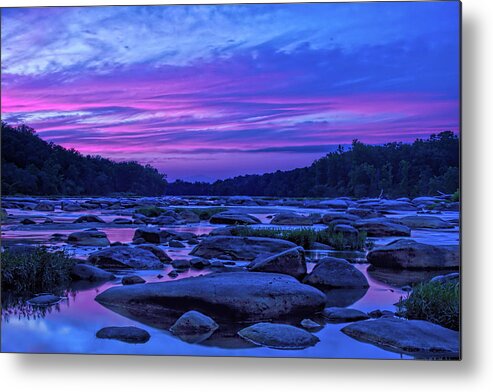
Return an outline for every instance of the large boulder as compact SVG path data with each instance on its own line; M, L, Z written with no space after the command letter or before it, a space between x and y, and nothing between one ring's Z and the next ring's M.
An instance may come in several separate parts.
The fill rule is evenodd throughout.
M394 223L384 218L372 218L358 221L353 224L358 230L366 232L368 236L373 237L401 236L405 236L409 237L411 235L411 231L409 227L399 224Z
M220 319L234 321L251 322L271 320L288 317L301 317L311 315L322 310L325 305L325 294L310 286L302 284L292 277L280 274L253 272L222 272L174 281L154 283L149 283L142 285L112 287L97 296L96 301L116 311L123 312L141 320L155 319L160 314L164 314L166 310L179 310L183 311L194 310L213 316L216 320Z
M395 318L380 318L375 320L359 321L342 328L342 332L349 336L361 341L370 343L387 348L393 351L419 356L427 356L434 357L442 355L443 356L458 357L460 354L460 337L459 332L451 330L429 322L420 320L406 320Z
M296 247L296 244L288 241L277 239L258 237L217 236L211 236L206 238L198 245L194 248L190 254L198 257L209 258L230 258L234 260L243 260L252 261L261 256L267 257L284 251Z
M90 215L85 215L81 216L74 221L73 223L105 223L105 221L99 217L95 215L92 215L88 214Z
M86 264L77 264L72 268L71 275L72 279L76 280L99 281L106 281L114 279L116 277L111 273L92 265Z
M244 339L255 344L272 348L281 349L301 349L313 346L319 342L319 338L303 329L295 327L291 325L270 323L258 323L242 329L237 334Z
M400 239L383 246L376 248L369 252L367 257L370 264L377 267L396 269L458 269L460 265L460 254L458 245L432 245L421 243L408 239Z
M305 216L300 214L292 213L279 213L281 214L276 214L274 218L269 222L274 225L296 225L309 226L314 224L312 216Z
M142 228L137 228L134 234L133 239L134 242L138 242L140 240L145 242L154 243L158 244L161 243L161 238L160 231L158 228L154 227L146 227Z
M341 288L365 288L370 286L364 274L346 260L333 257L327 257L320 260L309 274L304 278L303 283L324 289Z
M128 343L138 344L146 343L150 338L150 334L146 331L142 329L135 327L127 326L129 327L106 327L101 329L96 333L96 337L102 339L112 339L117 340Z
M249 271L267 272L280 273L292 276L298 279L303 277L307 271L304 249L301 247L296 247L266 258L261 258L254 261L248 266Z
M148 250L127 246L114 246L91 254L88 260L91 263L102 268L117 269L158 269L162 268L162 264L158 257Z
M415 215L413 216L407 216L400 219L399 220L400 223L413 229L419 228L440 229L449 229L454 228L454 225L438 217L434 216Z
M70 243L75 245L86 246L104 247L111 245L105 233L97 230L86 230L83 231L71 233L68 237L67 241Z
M226 211L224 212L218 213L212 216L209 221L213 224L242 225L258 224L262 222L257 218L253 216L248 214L231 212Z

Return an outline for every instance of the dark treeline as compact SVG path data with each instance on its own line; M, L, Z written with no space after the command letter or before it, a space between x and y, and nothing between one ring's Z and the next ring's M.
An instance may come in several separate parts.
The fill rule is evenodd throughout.
M7 195L17 194L36 195L108 195L114 193L122 193L151 196L164 194L167 185L165 176L149 165L143 166L135 162L123 162L119 163L97 156L85 156L73 149L67 149L55 144L45 142L37 136L32 128L24 125L14 127L2 122L1 130L2 174L1 172L2 194Z
M321 197L352 196L356 197L377 196L382 192L387 197L394 197L426 195L434 195L438 192L453 193L459 188L459 138L448 130L437 135L432 135L426 140L419 139L411 144L393 142L382 145L368 145L355 140L350 149L345 150L341 147L337 150L316 161L309 167L260 175L245 175L212 183L175 181L168 186L167 193L173 195L240 195L263 196Z

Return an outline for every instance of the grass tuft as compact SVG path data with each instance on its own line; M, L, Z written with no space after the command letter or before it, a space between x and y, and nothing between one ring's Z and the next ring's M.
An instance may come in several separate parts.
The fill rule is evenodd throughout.
M428 282L416 285L409 297L400 301L399 306L399 314L409 319L425 320L453 330L459 330L460 320L459 314L460 308L460 293L459 284L455 282L439 283L441 282Z

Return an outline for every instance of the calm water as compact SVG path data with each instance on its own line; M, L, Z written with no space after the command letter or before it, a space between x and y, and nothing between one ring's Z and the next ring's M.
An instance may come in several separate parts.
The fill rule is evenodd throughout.
M226 339L216 334L201 344L191 344L182 341L168 332L124 317L98 304L94 299L100 293L112 286L119 285L123 274L119 273L114 281L100 284L78 282L71 287L66 299L57 305L47 309L43 314L26 304L2 310L2 351L12 352L136 354L220 356L309 357L340 358L385 358L389 359L410 358L349 338L339 330L347 324L325 324L321 330L313 333L321 340L316 346L301 350L280 350L251 346L239 338L230 337ZM376 309L396 311L395 304L406 293L400 288L411 280L429 279L429 276L389 276L368 271L368 264L355 264L366 276L370 284L369 290L328 291L328 303L332 306L346 306L368 312ZM2 227L2 240L3 244L26 243L41 243L63 248L79 257L85 257L96 249L89 247L73 247L63 243L49 242L52 233L69 234L76 230L68 228L56 229L51 225L31 227L14 224ZM151 335L150 341L145 344L129 344L113 340L96 339L95 334L99 329L108 326L136 326L146 329ZM46 216L54 219L62 227L84 213L96 214L108 222L123 215L114 212L96 211L69 213L59 211L43 213L30 211L8 210L19 220L27 216L43 222ZM449 230L413 230L412 237L422 242L437 244L458 244L458 228ZM105 231L111 241L131 242L136 227L118 227L103 224L101 230ZM265 223L271 220L266 217L280 210L285 210L304 213L323 212L289 207L269 207L264 208L254 207L242 207L258 217ZM150 282L172 280L166 275L173 268L168 266L162 270L132 271ZM167 227L172 230L193 232L198 235L205 234L220 226L202 223L176 227ZM185 248L173 249L163 247L173 259L188 258L192 245ZM209 273L210 271L191 270L180 274L177 279ZM317 259L331 252L307 252L310 258ZM448 213L447 219L458 219L458 213ZM392 238L377 239L376 243L388 243ZM158 274L165 276L159 280Z

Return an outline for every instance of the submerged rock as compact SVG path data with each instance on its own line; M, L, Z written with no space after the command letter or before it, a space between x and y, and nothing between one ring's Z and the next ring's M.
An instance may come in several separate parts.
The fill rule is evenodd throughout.
M310 319L303 319L300 323L301 326L305 329L311 331L315 331L321 329L322 327L321 325L317 323Z
M365 320L371 318L368 314L361 311L355 309L334 307L330 307L323 310L322 315L329 321L335 323L340 323L354 321Z
M307 270L304 251L303 247L296 247L266 258L261 258L252 262L248 267L249 271L268 272L279 273L292 276L298 279L306 275Z
M297 245L288 241L277 239L257 237L216 236L206 237L199 245L194 248L190 254L196 256L209 259L214 258L224 259L229 257L233 260L243 260L252 261L262 255L268 256L280 253L289 249L295 248Z
M42 294L29 299L27 302L32 305L39 306L50 306L56 304L60 302L62 298L58 296L51 294Z
M76 280L99 281L105 281L114 279L116 277L111 273L92 265L84 264L77 264L72 268L71 275L72 279Z
M125 285L142 284L147 282L141 277L137 275L133 275L129 276L124 276L122 279L122 285Z
M395 318L380 318L375 320L362 321L354 323L342 328L342 332L349 336L362 341L385 347L390 350L412 355L423 356L432 356L443 355L457 358L460 354L460 337L459 332L451 330L429 322L420 320L406 320Z
M95 215L83 215L76 219L73 223L105 223L105 221L99 217Z
M318 262L310 273L305 278L302 282L310 285L326 289L333 288L365 288L370 286L364 274L351 264L343 259L332 257L326 257Z
M85 230L87 231L74 232L69 235L67 241L75 245L86 246L93 246L100 247L109 246L110 243L105 233L97 230Z
M230 212L222 212L214 215L210 218L209 222L213 224L218 224L239 225L237 224L244 225L257 224L262 222L257 218L248 214Z
M401 239L392 242L384 246L376 248L368 253L368 260L373 266L378 267L396 269L454 269L459 268L460 262L460 254L458 246L450 245L440 245L438 246L420 243L409 239Z
M96 301L112 309L129 312L138 319L155 318L161 312L167 309L195 310L209 314L220 319L239 321L260 321L278 319L284 317L297 317L308 316L322 310L325 305L325 295L313 287L299 283L295 278L285 275L271 273L249 272L224 272L167 282L149 283L142 285L112 287L97 296Z
M131 224L133 223L132 219L128 218L115 218L112 222L112 223L117 224Z
M258 323L238 331L238 335L244 339L255 344L272 348L281 349L302 349L308 347L313 346L319 342L319 338L312 334L302 329L290 325L270 323Z
M150 339L150 334L146 331L142 329L135 327L127 326L129 327L106 327L101 329L96 333L96 337L102 339L112 339L117 340L128 343L140 344L145 343Z
M162 268L162 263L153 253L147 250L136 248L138 247L122 246L115 246L90 254L88 261L93 264L104 268L117 269L158 269Z

